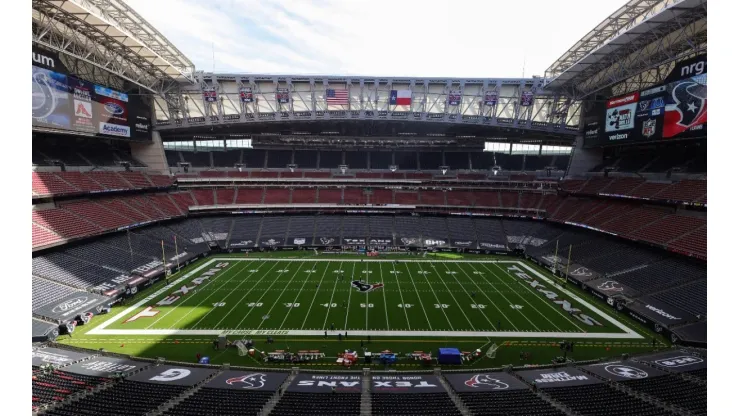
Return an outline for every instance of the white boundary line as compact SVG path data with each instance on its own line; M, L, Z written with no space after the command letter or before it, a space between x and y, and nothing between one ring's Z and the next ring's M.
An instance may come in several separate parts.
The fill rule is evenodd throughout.
M521 338L586 339L602 338L607 339L644 339L644 337L567 289L559 287L550 279L523 262L519 261L476 261L456 260L457 262L510 264L517 264L534 275L550 284L553 288L569 296L597 315L621 329L624 333L584 333L562 332L525 332L491 331L386 331L379 330L369 331L352 331L352 335L396 336L435 337L498 337ZM270 335L323 336L323 330L218 330L214 329L200 330L166 329L105 329L110 325L117 321L161 295L215 262L226 261L252 261L256 259L224 258L214 258L146 297L107 320L85 334L94 335L150 335L154 336L171 335L202 335L206 336L221 335ZM266 261L296 261L305 262L305 259L258 259ZM360 260L344 259L326 259L317 261L360 262ZM430 260L397 260L400 262L413 262L428 263ZM392 262L396 260L373 260L383 262ZM451 260L443 260L438 263L443 263Z

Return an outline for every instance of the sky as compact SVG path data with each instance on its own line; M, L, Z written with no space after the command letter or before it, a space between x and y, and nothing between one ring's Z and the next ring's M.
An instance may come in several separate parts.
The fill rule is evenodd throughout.
M625 4L627 0L454 0L447 1L386 0L124 0L162 33L201 70L225 73L396 76L411 77L514 77L543 75L548 66L609 15Z

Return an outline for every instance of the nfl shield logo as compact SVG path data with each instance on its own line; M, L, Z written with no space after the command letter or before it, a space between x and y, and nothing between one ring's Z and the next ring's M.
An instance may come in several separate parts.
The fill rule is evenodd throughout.
M650 119L643 122L642 130L642 134L643 136L648 138L654 135L655 134L656 124L656 120L654 119Z

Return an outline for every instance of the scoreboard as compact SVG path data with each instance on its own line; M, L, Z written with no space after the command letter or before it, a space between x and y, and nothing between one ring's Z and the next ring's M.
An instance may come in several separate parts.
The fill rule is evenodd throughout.
M585 127L583 143L587 146L595 146L686 138L707 137L707 55L701 55L694 58L677 63L663 84L648 89L610 98L591 109L584 117Z
M57 54L34 47L32 53L32 126L38 127L58 129L96 135L104 137L143 141L151 139L151 109L141 98L88 82L70 75Z

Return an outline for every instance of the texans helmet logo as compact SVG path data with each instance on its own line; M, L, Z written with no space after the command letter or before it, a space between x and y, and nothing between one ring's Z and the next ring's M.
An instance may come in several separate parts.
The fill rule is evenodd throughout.
M242 383L241 388L248 389L259 389L265 387L266 375L262 373L254 373L238 377L230 378L225 381L227 385L235 385L239 386Z
M622 292L624 289L620 286L618 282L610 280L609 280L600 284L597 288L601 290L608 291Z
M369 284L359 280L355 280L351 282L351 285L360 292L364 293L369 292L375 290L384 286L384 284L382 283Z
M488 375L482 374L478 374L465 381L465 385L472 388L489 388L495 390L504 390L509 388L508 384L501 381Z
M692 80L688 80L680 83L673 88L672 94L672 98L675 104L666 107L664 133L664 137L671 137L689 129L707 122L707 85Z

